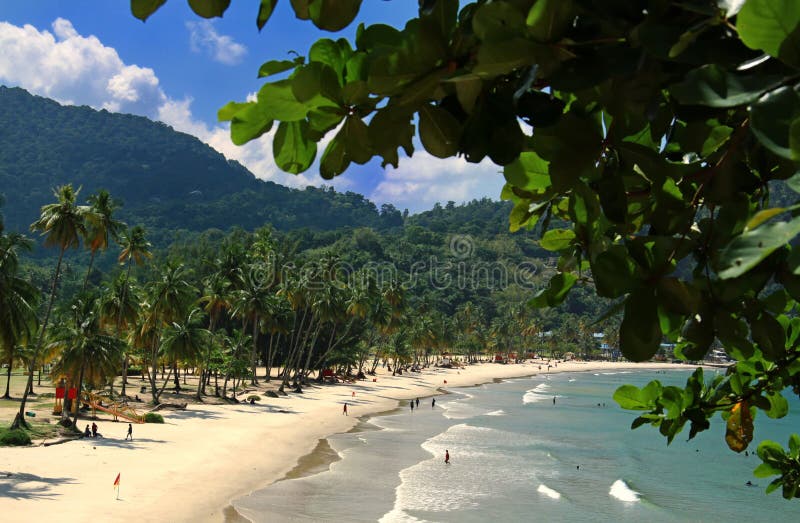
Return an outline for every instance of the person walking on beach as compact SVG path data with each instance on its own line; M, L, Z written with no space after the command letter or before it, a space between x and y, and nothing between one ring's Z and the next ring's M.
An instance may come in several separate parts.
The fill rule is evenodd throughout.
M449 464L450 463L450 459L449 450L446 450L445 457L445 464Z
M418 409L419 405L419 398L416 398L416 406Z
M414 401L412 401L414 400L410 401L410 408L412 413L413 413L414 407Z
M347 403L345 401L343 408L343 415L348 415Z
M435 407L436 399L434 398L432 398L432 403L431 405L433 409Z
M132 442L132 424L130 423L129 422L126 437L126 441L129 437Z
M556 403L556 396L554 396L553 401L553 405L557 404Z

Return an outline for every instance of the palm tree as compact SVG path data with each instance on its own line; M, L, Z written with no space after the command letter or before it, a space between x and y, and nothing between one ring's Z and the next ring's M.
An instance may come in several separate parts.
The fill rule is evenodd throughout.
M149 284L150 305L146 326L159 332L164 326L183 319L188 305L194 302L198 290L186 281L187 274L183 265L168 264L163 271L160 279ZM153 395L153 402L157 404L160 393L156 385L156 372L160 353L158 341L158 336L154 336L149 350L148 364L149 368L148 373Z
M252 344L250 353L251 377L251 384L257 384L256 373L258 336L260 329L259 320L268 311L267 302L272 293L261 281L258 277L253 276L259 272L255 267L259 264L254 264L246 270L241 272L240 281L241 288L234 293L233 315L242 319L242 328L245 332L248 324L252 328Z
M4 234L1 221L0 223L0 354L4 363L8 364L6 389L3 398L10 399L10 384L12 368L17 361L21 359L20 345L27 343L35 332L37 324L36 307L41 294L38 289L17 275L18 267L17 250L30 250L31 245L29 240L20 234Z
M115 334L119 339L124 340L122 332L130 329L135 323L140 311L141 305L137 289L124 274L120 274L107 285L102 291L98 310L103 328ZM127 368L127 351L123 351L121 358L121 363L123 374L121 395L126 396ZM111 385L113 386L113 379Z
M199 303L204 305L203 309L208 314L209 320L209 331L213 334L216 330L217 325L225 312L231 308L231 298L229 290L231 283L221 272L215 272L203 281L204 289L204 295L199 299ZM210 375L208 371L210 367L210 360L212 352L212 344L208 342L201 354L200 363L199 382L196 394L196 399L200 400L201 394L205 394L205 387L207 379Z
M30 226L32 231L40 232L44 237L44 247L59 247L59 254L52 282L49 299L36 345L30 361L28 382L16 417L11 428L17 428L28 425L24 418L27 399L33 384L33 371L36 367L37 357L43 346L46 332L54 302L64 254L68 248L77 248L80 244L80 240L86 233L85 216L90 212L87 207L77 205L76 200L79 191L75 191L72 186L68 184L57 188L54 192L57 202L43 206L41 210L40 218Z
M126 273L121 302L126 302L127 298L124 294L129 288L130 275L132 267L131 262L134 262L138 266L144 263L145 260L151 258L152 254L150 250L151 244L147 241L145 227L138 225L128 230L124 230L120 236L120 243L122 250L118 258L118 263L126 265ZM128 353L123 354L122 377L122 395L125 396L127 383ZM116 335L120 337L120 331L122 327L123 318L120 315L117 320ZM122 314L124 310L120 309L119 313Z
M97 251L101 250L105 251L109 245L109 239L118 240L121 232L125 229L125 223L113 218L114 211L120 207L120 203L111 197L108 191L102 189L90 196L88 200L90 211L87 227L86 245L92 252L83 285L83 290L85 291Z
M164 329L161 341L161 353L171 360L175 367L178 361L186 363L194 363L200 358L202 349L210 345L211 337L210 331L202 327L202 309L194 308L179 322L173 322ZM198 383L198 392L200 389L200 383Z
M84 380L96 387L102 385L110 376L113 380L123 349L123 342L103 329L100 315L97 309L98 300L93 297L81 296L72 303L69 313L58 324L51 336L54 341L47 347L51 350L55 348L61 351L61 357L52 369L53 376L65 375L78 377L76 384L78 401L80 400ZM72 425L77 424L77 411Z

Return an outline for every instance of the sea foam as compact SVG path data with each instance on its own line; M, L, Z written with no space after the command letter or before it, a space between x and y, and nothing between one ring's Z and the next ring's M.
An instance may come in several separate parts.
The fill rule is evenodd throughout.
M552 499L560 499L561 495L559 492L550 488L543 484L540 484L537 490L537 492L546 496Z
M628 502L639 502L640 494L629 487L623 479L617 479L612 485L609 491L609 495L621 501Z
M523 397L523 403L527 404L534 403L546 400L550 397L546 392L551 386L545 383L542 383L531 389L526 392Z

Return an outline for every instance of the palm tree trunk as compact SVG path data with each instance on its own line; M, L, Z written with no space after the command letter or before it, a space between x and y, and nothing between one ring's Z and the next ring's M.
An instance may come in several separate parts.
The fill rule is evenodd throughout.
M252 348L250 358L252 371L251 382L252 385L258 385L257 376L257 344L258 340L259 328L258 316L254 314L253 323L253 335Z
M83 375L84 377L85 362L81 364L77 386L77 394L76 396L77 406L75 410L75 415L73 419L72 426L73 428L77 428L77 420L81 405L81 394Z
M120 337L122 309L127 292L127 286L128 286L131 268L131 258L129 257L127 261L126 276L123 292L120 302L120 310L118 311L118 315L116 329L116 337ZM127 376L128 366L128 356L127 349L123 355L122 376L122 390L121 392L123 399L126 395Z
M59 256L51 288L50 296L44 319L37 344L29 366L29 374L27 383L20 406L19 410L11 427L13 429L22 427L29 428L28 424L24 418L27 401L32 389L33 381L33 371L36 367L36 360L43 346L45 334L53 306L64 253L66 248L62 246Z
M12 366L13 358L10 358L8 364L7 377L7 381L5 393L3 396L3 399L9 399L11 398L10 393L10 385L12 370Z
M84 280L82 288L82 292L85 292L90 274L92 269L94 260L96 255L96 250L92 248L91 253L90 260L86 274Z

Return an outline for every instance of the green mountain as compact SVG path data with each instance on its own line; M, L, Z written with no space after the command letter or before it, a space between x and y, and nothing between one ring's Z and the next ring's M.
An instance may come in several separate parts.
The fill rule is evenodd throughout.
M352 192L340 193L328 188L292 189L275 183L258 180L238 162L225 160L224 156L194 137L143 117L98 111L88 107L63 106L52 100L32 95L23 89L0 87L0 192L6 201L3 209L7 229L22 231L37 217L41 206L52 201L52 188L65 183L82 186L82 199L101 187L109 190L114 197L125 202L119 217L129 223L146 225L155 244L165 245L171 238L169 231L179 230L200 231L212 228L226 229L236 226L251 230L268 223L281 230L304 228L328 230L349 226L361 226L384 229L403 224L400 212L390 205L379 209L363 196Z

